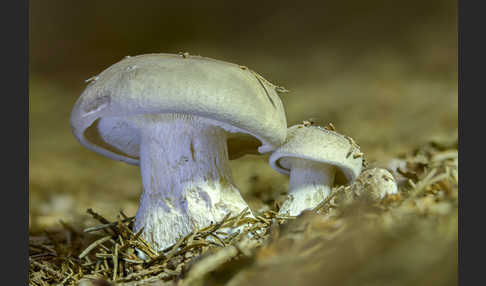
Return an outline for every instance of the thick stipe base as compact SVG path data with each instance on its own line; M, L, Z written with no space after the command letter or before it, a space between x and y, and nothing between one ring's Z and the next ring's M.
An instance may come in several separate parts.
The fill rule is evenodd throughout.
M175 243L182 237L192 232L220 221L229 213L235 216L248 206L233 183L229 165L225 131L218 127L207 124L200 119L182 116L164 117L157 116L145 117L136 121L142 131L140 155L140 163L143 185L143 191L134 226L136 232L143 227L142 237L149 242L155 250L160 251Z
M320 203L330 194L336 171L333 166L301 159L290 158L291 168L289 184L289 192L287 200L284 202L279 211L280 214L295 216L299 215L302 211L315 208Z

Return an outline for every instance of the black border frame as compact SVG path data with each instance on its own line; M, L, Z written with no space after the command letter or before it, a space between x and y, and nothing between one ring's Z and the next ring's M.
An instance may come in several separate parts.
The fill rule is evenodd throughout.
M28 271L29 267L28 256L28 237L29 195L28 191L29 161L29 120L29 79L29 0L24 0L2 2L0 25L3 29L2 38L2 86L7 87L2 92L3 102L2 106L7 107L1 114L2 118L2 138L7 140L2 140L3 154L8 156L8 161L2 160L3 169L2 179L8 182L8 186L3 186L4 199L1 209L2 223L2 255L9 259L2 261L2 269L8 271L2 278L2 284L19 285L28 285ZM15 283L8 283L11 279Z
M481 127L483 120L480 115L484 114L481 102L473 103L474 99L480 99L484 93L484 74L486 42L484 38L484 32L486 25L483 9L477 4L482 2L459 0L458 5L458 76L459 142L458 146L459 152L459 187L458 262L458 279L459 285L469 285L482 284L484 269L484 254L486 254L486 237L483 233L485 203L484 192L479 184L484 175L482 174L483 168L481 163L484 146L482 138L466 139L466 133L478 137L484 132ZM470 229L468 234L465 230Z

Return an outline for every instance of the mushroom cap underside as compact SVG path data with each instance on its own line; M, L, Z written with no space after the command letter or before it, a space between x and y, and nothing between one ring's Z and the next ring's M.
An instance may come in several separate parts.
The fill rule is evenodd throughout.
M108 157L132 164L138 164L138 147L140 140L140 133L124 119L137 116L164 114L187 115L213 123L228 132L228 150L231 160L248 153L264 153L272 151L284 142L287 128L285 114L282 103L277 93L278 87L268 82L264 78L247 68L234 64L203 57L171 54L147 54L131 57L127 57L103 71L89 84L75 103L70 120L74 135L85 147ZM110 137L126 140L116 146L102 139ZM104 137L100 130L109 130L116 133ZM114 128L99 128L99 125L111 126Z

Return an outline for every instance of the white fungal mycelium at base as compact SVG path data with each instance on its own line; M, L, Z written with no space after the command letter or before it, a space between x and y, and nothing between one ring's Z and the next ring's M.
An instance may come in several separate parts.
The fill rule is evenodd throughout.
M287 200L284 202L279 211L280 214L294 216L299 215L303 210L312 209L315 207L330 195L332 184L333 184L336 171L335 167L330 165L303 159L293 158L286 158L282 160L288 160L291 167L289 183L289 192Z
M181 115L144 115L131 118L130 124L135 124L141 132L140 157L140 165L143 187L141 198L134 225L134 230L138 231L143 227L142 237L149 242L155 250L160 251L177 242L180 238L200 229L221 221L227 214L238 215L248 206L233 183L231 170L229 164L225 130L201 118Z

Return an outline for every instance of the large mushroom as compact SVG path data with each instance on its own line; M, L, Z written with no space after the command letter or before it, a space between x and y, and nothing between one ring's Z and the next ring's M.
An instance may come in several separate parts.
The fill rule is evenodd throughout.
M299 124L288 128L286 141L269 157L269 162L273 169L281 173L290 175L288 197L284 202L279 210L280 214L295 216L300 214L303 210L313 209L329 195L335 182L341 184L353 182L359 175L362 168L362 155L359 148L352 139L334 131L317 126Z
M270 152L284 142L286 134L286 120L283 106L277 92L278 88L248 68L234 64L198 56L165 54L148 54L128 57L111 66L94 78L78 99L73 109L70 120L75 137L87 148L113 159L140 166L143 189L134 225L135 232L144 227L142 235L158 252L176 242L180 237L219 221L229 213L236 215L248 206L233 183L229 160L250 153L254 154Z

